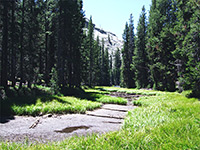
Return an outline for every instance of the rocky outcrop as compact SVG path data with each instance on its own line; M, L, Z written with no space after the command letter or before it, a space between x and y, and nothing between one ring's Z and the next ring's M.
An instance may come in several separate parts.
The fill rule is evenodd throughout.
M96 26L94 23L94 33L95 39L96 39L98 35L101 43L103 38L105 43L105 48L108 48L109 54L113 54L111 53L115 54L114 53L118 48L121 49L122 49L123 43L114 33L107 31L104 30L97 27ZM88 24L89 20L87 18L86 21L86 26L85 30L87 31Z

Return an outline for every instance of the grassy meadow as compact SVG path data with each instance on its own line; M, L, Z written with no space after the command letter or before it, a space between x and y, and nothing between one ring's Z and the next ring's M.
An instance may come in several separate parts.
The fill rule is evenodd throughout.
M24 89L26 93L26 96L14 96L10 98L6 99L2 101L2 107L3 105L1 112L5 115L23 115L34 116L48 114L58 114L79 113L84 113L89 110L93 110L97 108L101 107L101 105L106 103L113 104L118 104L125 105L127 102L127 100L123 98L117 97L113 97L105 95L103 94L109 94L109 92L97 90L98 89L84 89L86 90L78 89L65 89L60 92L62 92L59 96L57 95L51 95L50 93L50 89L45 87L39 86L38 85L37 90L40 90L40 93L32 95L30 93L36 93L34 89L34 91L27 91L27 89ZM41 90L42 92L43 90L43 94L41 94ZM12 94L15 95L17 94Z
M146 95L146 96L140 98L136 101L133 102L141 106L129 112L123 123L122 128L120 131L113 132L102 135L95 134L90 136L82 137L72 137L60 142L56 142L45 144L32 144L27 141L23 144L15 143L8 143L4 142L0 143L0 149L32 149L34 150L39 149L43 150L44 149L84 149L99 150L103 149L107 150L116 149L131 149L129 150L138 149L146 149L150 150L155 149L163 149L167 150L171 149L175 150L186 149L196 150L200 149L200 100L193 98L186 98L186 92L180 94L175 92L164 92L148 90L127 89L123 89L112 87L98 87L89 92L96 92L96 94L104 94L100 92L105 92L116 91ZM98 101L94 103L98 105ZM63 97L63 100L68 98Z

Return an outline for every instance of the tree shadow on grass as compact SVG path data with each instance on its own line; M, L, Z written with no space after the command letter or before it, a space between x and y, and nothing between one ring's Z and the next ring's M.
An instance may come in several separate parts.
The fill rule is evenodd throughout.
M106 89L102 88L95 88L98 90L103 91L108 91Z
M47 91L41 90L37 88L31 89L32 90L24 88L19 91L16 90L12 88L10 89L9 89L7 93L8 97L6 99L0 100L0 123L6 123L10 121L11 120L15 119L14 115L16 115L12 108L13 105L22 106L30 105L38 103L37 102L37 100L39 100L43 103L48 102L55 100L61 103L70 105L72 103L63 100L63 99L53 95Z
M61 103L69 104L70 106L71 103L63 100L63 99L56 96L50 95L46 96L41 96L37 97L38 100L38 97L41 101L42 102L50 102L54 100L55 100Z
M9 97L1 101L0 102L0 123L4 123L8 122L13 119L15 119L14 115L16 115L12 108L13 105L22 106L36 104L39 99L42 103L49 102L55 100L61 103L70 105L71 103L64 100L63 99L53 95L48 91L43 90L38 88L31 89L25 88L23 88L19 90L18 91L12 88L10 88L7 93L7 94ZM82 100L96 101L103 95L97 92L85 92L83 89L79 88L73 88L63 87L61 90L61 94L62 94L65 96L72 96L78 98Z
M84 100L85 99L91 101L98 101L96 100L102 96L103 95L97 92L85 92L83 89L79 88L62 88L61 93L65 96L73 96L80 99Z

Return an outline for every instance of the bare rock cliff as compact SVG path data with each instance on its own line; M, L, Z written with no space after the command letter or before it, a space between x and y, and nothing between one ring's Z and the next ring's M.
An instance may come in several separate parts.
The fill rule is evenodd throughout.
M96 26L94 23L94 33L95 39L96 39L98 35L101 43L103 38L105 43L105 48L108 48L109 54L111 54L115 52L118 48L121 49L122 49L123 43L115 34L108 31L106 31L97 27ZM87 18L86 21L86 26L85 30L87 30L87 28L89 20Z

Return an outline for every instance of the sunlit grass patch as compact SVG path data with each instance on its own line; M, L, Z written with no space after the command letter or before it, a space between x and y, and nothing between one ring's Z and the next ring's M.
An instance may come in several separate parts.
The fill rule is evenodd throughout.
M127 104L127 100L123 98L119 97L113 97L104 95L97 99L98 103L99 102L105 103L116 104L126 105Z
M106 95L104 94L110 94L110 92L108 91L101 91L100 89L96 88L94 89L87 89L85 90L86 94L86 99L95 101L100 102L106 104L106 103L109 104L118 104L123 105L127 104L127 100L124 98L118 97L114 97Z
M56 114L75 113L84 113L88 110L92 110L101 106L101 103L84 100L81 100L74 97L61 97L55 96L55 98L48 100L48 97L44 97L47 99L43 102L41 97L37 99L35 104L27 105L29 104L23 105L25 106L13 105L12 108L13 110L16 115L35 115L51 113Z
M121 87L117 87L111 86L113 87L103 86L96 86L95 89L102 91L115 92L117 92L120 88Z
M153 90L141 89L130 89L126 88L114 87L98 87L97 85L96 89L100 89L104 91L113 92L121 92L129 94L133 94L144 95L152 96L153 95L159 95L164 93L166 92L157 91Z
M42 96L27 96L15 97L5 100L3 103L4 106L10 109L4 109L3 113L18 115L29 115L33 116L46 114L51 113L56 114L77 113L84 113L88 110L94 110L94 109L99 107L104 103L121 104L123 105L127 103L127 100L122 98L113 97L104 95L105 94L109 94L109 92L105 91L101 91L94 89L81 90L75 89L68 89L63 92L67 93L65 92L67 91L69 95L73 93L76 97L68 96L59 96L48 94L46 94ZM39 86L40 90L49 91L49 89L45 87Z
M98 89L85 89L85 92L89 92L101 94L110 94L110 92L108 91L102 91Z

